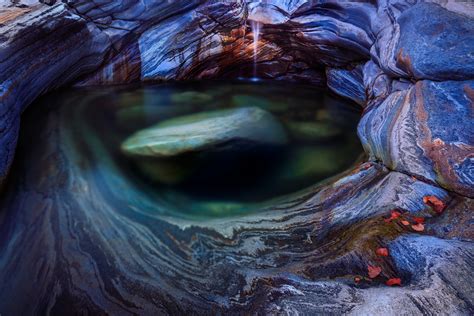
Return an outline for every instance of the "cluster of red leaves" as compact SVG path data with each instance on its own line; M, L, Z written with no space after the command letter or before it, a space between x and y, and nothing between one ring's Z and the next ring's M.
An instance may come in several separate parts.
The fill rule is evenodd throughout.
M384 219L385 223L400 222L404 226L410 226L414 231L421 232L426 228L424 226L425 218L421 217L412 216L406 213L403 213L395 209L390 211L390 217ZM425 196L422 201L428 206L432 208L435 212L439 214L443 212L445 208L444 202L434 196ZM367 267L368 279L364 277L356 276L353 281L358 285L363 279L368 280L376 278L381 274L382 268L378 266L368 265ZM401 278L390 278L384 283L388 286L394 286L396 285L401 286ZM376 249L375 254L381 257L388 257L389 253L388 249L383 247ZM366 169L366 166L362 165L359 169Z
M367 269L368 278L366 277L355 276L354 281L357 285L358 284L363 280L365 280L371 282L371 279L375 279L376 278L382 273L382 268L379 266L373 265L369 265L368 264ZM381 257L387 257L389 256L389 252L388 248L380 247L375 250L376 255L380 256ZM396 278L391 278L386 281L386 285L392 286L393 285L401 285L401 280ZM398 283L392 280L399 280Z
M444 210L446 205L444 204L445 203L435 196L426 196L424 197L423 198L423 202L434 210L436 213L441 214Z
M376 251L376 253L377 255L386 257L389 256L389 252L387 248L378 248Z
M401 286L401 279L399 278L391 278L387 280L386 283L387 286L392 286L397 285Z
M381 267L368 265L367 270L368 268L368 277L372 279L377 277L382 271Z
M403 214L397 210L392 210L389 218L384 219L385 222L388 223L398 220L400 220L401 225L407 226L411 225L411 228L415 231L419 232L424 231L424 218L422 217L417 217L411 216L405 213Z
M359 284L362 280L366 280L371 281L370 279L374 279L378 277L381 273L382 272L382 268L378 266L367 265L367 270L369 279L363 277L357 276L353 279L356 284ZM392 286L397 285L401 286L401 279L399 278L390 278L384 283L388 286Z

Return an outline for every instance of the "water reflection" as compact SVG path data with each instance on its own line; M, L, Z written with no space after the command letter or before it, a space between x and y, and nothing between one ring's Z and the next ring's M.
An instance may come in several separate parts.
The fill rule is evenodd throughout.
M357 107L311 87L285 84L272 84L202 82L198 83L178 83L134 88L122 87L65 91L49 98L49 108L60 112L61 125L70 133L69 141L80 145L77 154L79 161L86 157L93 162L89 172L100 173L100 178L109 179L120 178L126 185L145 194L161 208L195 216L226 216L255 211L274 200L295 194L346 169L357 160L362 151L355 132L359 114ZM49 116L44 108L40 115Z

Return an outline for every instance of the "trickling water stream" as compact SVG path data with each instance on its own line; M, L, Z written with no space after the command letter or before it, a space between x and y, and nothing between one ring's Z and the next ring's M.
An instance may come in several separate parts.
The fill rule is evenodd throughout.
M260 31L261 23L257 21L251 21L250 25L252 30L253 38L253 74L252 81L258 81L257 70L258 47L259 43Z

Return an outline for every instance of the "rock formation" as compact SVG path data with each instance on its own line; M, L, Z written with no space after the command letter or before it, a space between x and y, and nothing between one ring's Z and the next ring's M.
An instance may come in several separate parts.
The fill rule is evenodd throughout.
M45 169L33 170L23 160L15 163L21 175L0 197L0 314L66 313L71 310L96 314L258 313L449 314L474 314L473 236L472 215L474 192L473 106L474 94L474 8L471 2L387 0L360 2L286 0L250 1L45 1L19 0L0 6L0 178L4 185L14 157L22 112L43 93L68 85L82 86L197 79L250 77L253 60L251 20L261 25L260 37L256 43L258 74L262 78L310 83L357 102L364 110L357 132L369 157L367 162L321 184L303 196L267 207L256 215L202 222L168 216L166 210L156 208L153 199L125 181L119 170L115 179L89 173L91 157L77 157L78 136L61 133L61 111L35 132L39 137L19 146L20 151L36 157ZM390 256L380 264L383 272L373 280L367 277L367 266L377 262L376 248L387 248ZM402 287L386 287L385 280L401 278ZM89 152L91 156L101 154L99 148ZM57 162L52 169L47 158ZM25 121L21 130L30 128Z

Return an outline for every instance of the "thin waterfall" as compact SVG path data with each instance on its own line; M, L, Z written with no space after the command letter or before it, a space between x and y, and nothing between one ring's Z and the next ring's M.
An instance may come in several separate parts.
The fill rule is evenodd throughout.
M251 21L250 25L252 30L253 38L253 77L250 79L253 81L257 81L259 80L257 74L257 64L258 44L261 24L259 22L255 21Z

